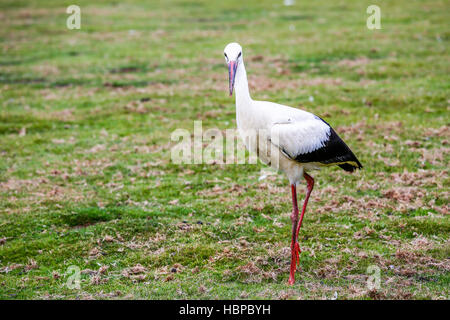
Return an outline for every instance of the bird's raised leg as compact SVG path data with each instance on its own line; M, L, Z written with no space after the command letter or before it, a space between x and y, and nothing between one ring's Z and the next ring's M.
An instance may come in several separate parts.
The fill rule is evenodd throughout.
M291 215L292 227L291 253L291 261L290 272L289 283L290 285L294 284L295 280L295 274L297 261L299 258L299 253L296 248L299 248L297 241L297 233L298 216L299 214L297 201L296 186L295 184L292 184L291 187L292 196L293 210Z
M305 213L309 198L314 186L314 179L309 175L305 172L304 173L304 177L307 182L307 190L300 217L296 229L295 242L295 246L296 246L295 250L298 254L301 252L298 241L298 237L300 228L302 224L303 218ZM297 259L297 263L299 263L299 256Z

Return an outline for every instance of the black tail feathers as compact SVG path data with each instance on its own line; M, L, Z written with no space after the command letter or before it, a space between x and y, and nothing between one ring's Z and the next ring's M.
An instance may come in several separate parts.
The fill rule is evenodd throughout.
M358 166L355 166L349 163L339 164L338 166L344 170L348 172L352 172L356 170L356 169L360 169L363 168L361 164L360 164L358 160L357 163Z

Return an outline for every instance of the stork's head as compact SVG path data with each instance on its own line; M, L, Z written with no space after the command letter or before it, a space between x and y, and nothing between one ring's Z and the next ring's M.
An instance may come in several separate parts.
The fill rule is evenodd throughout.
M242 62L242 47L237 43L230 43L225 47L224 52L224 54L227 65L228 63L229 77L229 88L230 96L232 95L235 81L236 71L240 62Z

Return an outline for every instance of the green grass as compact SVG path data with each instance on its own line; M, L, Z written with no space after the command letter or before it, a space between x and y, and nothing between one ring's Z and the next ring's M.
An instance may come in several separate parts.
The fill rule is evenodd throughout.
M286 7L279 1L154 1L78 1L82 14L82 30L67 30L65 7L59 0L31 1L3 0L0 5L2 18L0 72L0 299L181 299L185 298L206 299L327 299L337 295L338 299L449 299L450 222L448 217L449 107L449 5L445 0L380 2L383 29L370 31L366 27L368 1L317 1ZM300 234L301 266L295 286L289 286L290 197L287 179L274 173L259 182L259 178L267 169L262 165L176 165L170 161L171 147L170 133L179 127L193 132L193 120L203 120L203 129L216 128L223 130L235 128L234 100L227 96L227 73L221 50L232 40L242 44L253 97L257 99L275 101L314 112L335 127L364 165L363 171L350 175L334 167L311 173L317 181ZM379 266L382 286L377 290L367 289L368 266ZM69 289L70 265L82 269L80 289Z

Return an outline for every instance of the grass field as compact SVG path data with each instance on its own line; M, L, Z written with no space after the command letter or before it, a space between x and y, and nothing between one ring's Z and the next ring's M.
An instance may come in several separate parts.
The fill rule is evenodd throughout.
M81 30L66 29L66 8L71 2L44 0L1 0L0 5L1 28L0 87L0 298L5 299L376 299L448 299L450 278L449 207L449 85L450 81L449 36L450 7L448 1L380 1L382 30L368 30L366 8L374 1L299 1L293 6L284 6L282 1L98 1L76 0L81 9ZM291 206L288 180L261 165L176 165L169 160L174 143L169 136L177 127L193 131L193 120L203 120L203 127L224 130L236 127L234 100L228 96L227 70L223 57L223 47L234 40L242 44L253 99L274 101L308 110L326 119L350 146L364 166L364 170L351 175L335 167L311 173L317 181L300 234L301 266L295 286L287 286L290 258ZM380 269L380 289L369 289L366 284L374 265ZM80 270L80 288L69 285Z

